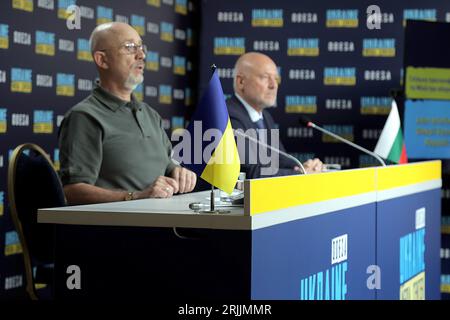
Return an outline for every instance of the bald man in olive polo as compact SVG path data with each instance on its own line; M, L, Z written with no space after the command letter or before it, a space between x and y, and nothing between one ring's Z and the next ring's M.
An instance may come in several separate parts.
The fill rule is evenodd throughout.
M119 201L147 198L166 198L178 193L191 192L196 185L196 174L173 163L171 156L171 143L163 128L161 119L157 112L145 103L137 101L132 92L143 80L146 48L137 32L129 24L114 22L97 26L92 33L90 39L92 55L99 74L100 82L90 95L67 112L61 126L59 138L61 174L65 194L69 204L80 204Z

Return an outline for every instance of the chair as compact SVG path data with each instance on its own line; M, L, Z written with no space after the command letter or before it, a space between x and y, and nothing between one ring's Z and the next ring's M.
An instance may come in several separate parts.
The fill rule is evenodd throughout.
M51 161L45 151L35 144L28 143L20 145L14 149L8 166L8 198L11 216L23 250L23 257L26 279L26 290L31 300L38 300L36 288L45 284L52 288L54 257L54 226L50 225L37 223L37 209L62 206L66 204L62 185Z

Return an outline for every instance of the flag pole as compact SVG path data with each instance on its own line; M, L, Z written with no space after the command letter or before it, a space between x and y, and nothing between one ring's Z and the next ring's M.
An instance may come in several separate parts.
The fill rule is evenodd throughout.
M210 210L211 212L215 212L215 201L214 190L214 186L215 185L211 184L211 188L210 203ZM217 68L215 64L213 64L211 66L212 73L213 75Z

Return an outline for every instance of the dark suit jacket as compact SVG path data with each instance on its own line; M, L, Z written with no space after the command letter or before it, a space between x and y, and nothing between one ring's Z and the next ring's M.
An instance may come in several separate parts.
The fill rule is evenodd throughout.
M293 168L297 164L279 153L278 155L279 163L279 168L277 173L269 175L262 174L261 169L271 167L271 164L262 164L258 155L257 162L255 165L251 160L251 152L255 153L262 146L255 146L255 143L251 142L246 138L244 149L238 145L238 149L241 161L241 172L246 172L246 178L249 179L274 176L280 176L298 174ZM226 102L230 119L233 129L241 129L245 132L249 129L257 129L256 123L253 123L246 109L236 96L231 96ZM276 129L274 120L267 110L263 110L263 117L267 130ZM279 146L271 144L270 133L267 139L267 144L275 147L285 152L285 149L280 139L279 141ZM276 152L272 155L271 151L264 147L262 147L264 152L272 157L277 156ZM236 136L239 140L244 138ZM255 156L253 153L253 160L255 160Z

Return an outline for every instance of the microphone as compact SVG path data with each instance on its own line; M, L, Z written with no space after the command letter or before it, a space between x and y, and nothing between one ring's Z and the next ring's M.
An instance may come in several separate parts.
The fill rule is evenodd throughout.
M307 173L304 167L300 161L296 158L289 154L271 146L242 132L241 130L236 129L235 128L234 133L246 138L253 142L263 146L288 158L294 162L300 167L303 172L303 174L307 174Z
M308 127L310 127L320 131L336 139L357 149L365 153L370 155L375 158L380 162L382 166L386 166L385 162L382 159L382 158L375 153L364 148L354 143L335 134L317 125L304 116L303 115L300 119L300 123Z

